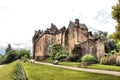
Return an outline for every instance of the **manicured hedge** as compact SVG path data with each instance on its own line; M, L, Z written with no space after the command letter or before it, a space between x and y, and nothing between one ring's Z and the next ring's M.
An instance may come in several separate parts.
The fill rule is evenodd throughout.
M85 55L81 58L82 62L96 63L97 62L97 58L94 56L90 54L87 54Z

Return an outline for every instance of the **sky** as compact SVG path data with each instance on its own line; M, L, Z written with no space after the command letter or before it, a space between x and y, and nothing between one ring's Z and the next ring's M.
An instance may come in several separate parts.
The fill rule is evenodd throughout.
M59 28L64 27L62 26L68 27L69 20L74 21L77 17L80 21L80 23L85 23L87 27L91 29L98 30L106 31L110 34L114 32L115 30L116 21L112 19L111 14L112 9L110 8L118 2L118 0L0 0L0 50L5 49L7 46L9 42L13 48L21 48L32 49L32 38L34 34L35 30L45 30L46 28L50 28L50 24L53 23Z

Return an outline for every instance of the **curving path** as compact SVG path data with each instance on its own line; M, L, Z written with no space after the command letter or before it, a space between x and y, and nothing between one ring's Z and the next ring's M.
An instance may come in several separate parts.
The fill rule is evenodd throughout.
M44 64L45 65L58 67L63 68L75 70L79 71L90 72L96 73L107 74L116 76L120 76L120 72L114 71L102 70L90 69L80 68L68 66L56 65L49 63L39 62L35 61L35 63L40 64Z
M0 68L4 66L5 65L0 65Z

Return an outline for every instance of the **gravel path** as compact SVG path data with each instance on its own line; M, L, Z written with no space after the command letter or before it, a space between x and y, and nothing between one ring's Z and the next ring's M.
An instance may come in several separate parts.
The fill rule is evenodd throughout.
M0 68L4 66L5 65L0 65Z
M104 74L108 74L116 76L120 76L120 72L114 71L102 70L90 69L80 68L68 66L56 65L49 63L39 62L35 61L35 63L40 64L42 64L52 66L63 68L75 70L80 71L88 72L99 73Z

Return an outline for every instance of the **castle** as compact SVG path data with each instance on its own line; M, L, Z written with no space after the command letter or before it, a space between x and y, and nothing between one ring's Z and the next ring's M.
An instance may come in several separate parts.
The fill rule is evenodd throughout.
M85 55L87 53L91 54L95 56L99 59L104 56L104 40L100 39L94 39L93 34L92 36L92 32L89 32L88 29L85 24L81 24L79 21L79 19L75 19L75 22L70 21L68 27L69 28L62 27L64 28L58 29L52 22L51 27L51 28L44 30L46 31L40 31L42 30L35 31L35 33L33 37L33 58L36 59L44 59L44 57L50 54L51 45L54 43L56 43L61 44L63 48L67 50L70 54L72 54L72 50L75 46L76 45L80 46L81 50L81 56Z

